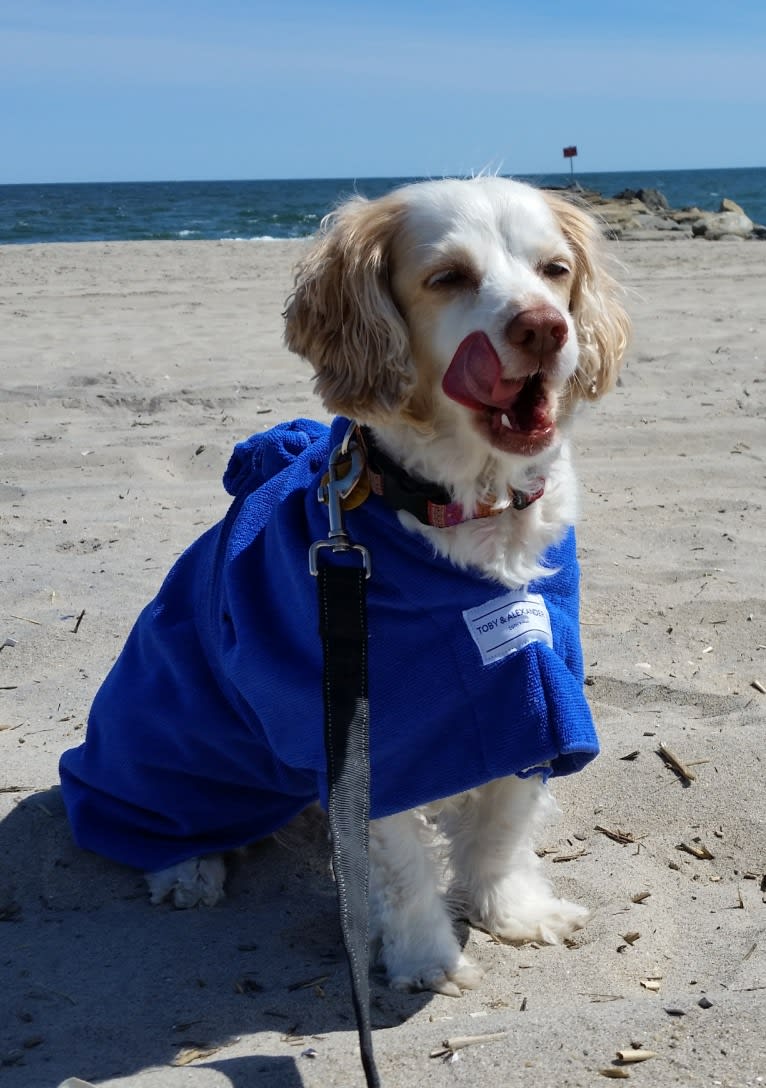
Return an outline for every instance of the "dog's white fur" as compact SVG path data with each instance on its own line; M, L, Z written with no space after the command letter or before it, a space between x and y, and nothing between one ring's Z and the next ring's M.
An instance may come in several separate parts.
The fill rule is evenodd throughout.
M598 398L614 384L629 328L616 287L599 254L597 228L587 214L564 199L497 176L414 184L373 202L355 197L327 219L319 240L299 267L286 314L286 344L314 365L318 391L328 409L369 424L380 447L411 473L444 485L467 511L489 496L506 508L500 515L441 529L423 526L407 513L399 514L405 530L424 533L439 553L504 585L516 588L545 573L539 558L575 520L578 501L567 436L578 401ZM371 930L392 985L455 994L477 983L480 972L466 960L453 929L448 902L478 926L508 940L557 942L582 926L588 911L555 896L533 847L535 833L555 804L540 778L497 780L421 812L407 812L373 822L371 829ZM543 373L548 407L556 426L550 439L529 449L498 446L477 422L477 413L445 395L441 382L460 343L477 330L487 335L502 364L502 378L517 382L536 371ZM178 907L215 902L223 893L224 869L220 857L193 860L148 876L153 902L170 896ZM432 822L437 822L446 842L449 893L445 898L430 846ZM509 489L529 491L537 477L545 477L545 494L524 511L510 508ZM510 329L515 317L532 313L531 330L520 338ZM555 338L551 341L551 315L557 318Z

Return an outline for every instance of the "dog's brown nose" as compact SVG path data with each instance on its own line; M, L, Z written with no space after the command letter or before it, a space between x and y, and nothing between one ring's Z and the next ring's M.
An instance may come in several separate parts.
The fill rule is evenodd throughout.
M507 340L512 346L533 357L540 362L545 362L547 358L559 351L567 341L568 335L567 324L560 312L553 306L540 306L525 310L515 316L506 327Z

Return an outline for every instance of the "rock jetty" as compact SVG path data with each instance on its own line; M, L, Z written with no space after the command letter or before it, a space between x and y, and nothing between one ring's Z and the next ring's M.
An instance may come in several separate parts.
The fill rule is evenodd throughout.
M716 212L702 210L697 207L671 208L663 193L655 189L625 190L611 197L576 186L571 189L560 191L573 195L575 200L589 208L602 223L605 236L615 239L630 240L658 240L696 237L712 240L766 239L766 227L753 222L737 203L725 198Z

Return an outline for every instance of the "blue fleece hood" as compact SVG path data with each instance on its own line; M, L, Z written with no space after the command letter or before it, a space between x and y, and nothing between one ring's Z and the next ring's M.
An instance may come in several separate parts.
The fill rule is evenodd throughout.
M315 582L308 570L309 544L328 535L327 508L317 503L317 488L332 448L341 441L349 421L338 417L330 428L306 419L283 424L236 446L223 481L234 501L226 517L191 546L176 562L155 598L141 613L122 651L94 700L84 744L63 754L60 765L63 793L76 840L81 846L141 869L157 870L193 856L232 848L271 834L313 801L326 802L327 787L323 730L322 655ZM377 818L458 793L510 774L567 774L578 770L598 753L598 744L584 692L578 625L578 570L573 529L544 559L557 572L516 595L437 556L422 535L406 531L380 498L373 496L345 516L349 535L371 551L373 570L368 584L371 816Z

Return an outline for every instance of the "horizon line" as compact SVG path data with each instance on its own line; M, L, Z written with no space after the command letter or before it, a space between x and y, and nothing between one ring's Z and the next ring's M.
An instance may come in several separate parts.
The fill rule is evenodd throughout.
M438 175L413 173L336 175L332 174L260 177L205 177L109 178L94 180L81 180L65 179L53 181L0 181L0 188L24 186L83 185L191 184L207 184L253 182L276 182L315 181L340 182L416 180L455 177L469 177L475 175L457 172ZM696 173L743 170L760 170L766 167L758 165L725 167L661 167L600 170L595 169L574 171L574 177L591 175L668 173ZM530 178L562 175L573 177L565 167L560 170L506 172L498 170L497 175L512 178Z

